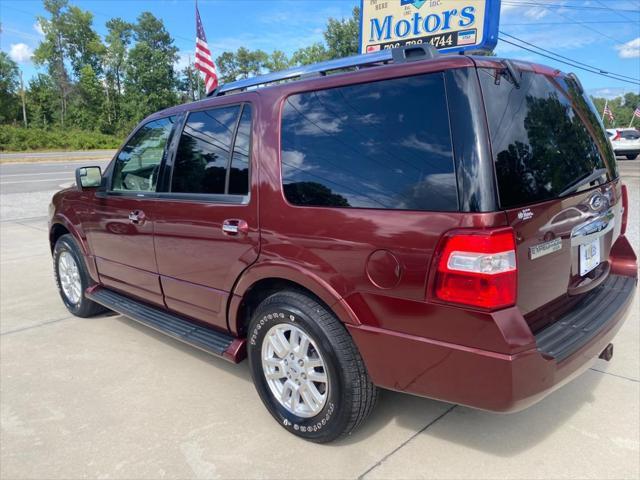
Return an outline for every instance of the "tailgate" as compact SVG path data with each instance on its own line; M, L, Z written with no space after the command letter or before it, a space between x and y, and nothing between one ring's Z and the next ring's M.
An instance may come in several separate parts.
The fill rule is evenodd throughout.
M500 204L516 234L518 275L518 305L534 332L580 300L580 295L594 289L610 275L608 260L611 248L620 233L622 213L621 189L614 155L597 113L577 82L573 78L539 73L523 68L516 85L506 71L481 67L478 71L487 113Z

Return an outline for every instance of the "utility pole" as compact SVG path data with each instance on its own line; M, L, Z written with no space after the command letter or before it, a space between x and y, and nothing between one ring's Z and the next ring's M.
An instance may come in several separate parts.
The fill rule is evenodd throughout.
M26 127L28 126L27 119L26 108L25 95L22 70L19 70L20 82L20 90L22 105L22 109L24 126Z
M187 68L188 76L188 81L190 97L191 97L191 101L195 101L195 94L193 86L192 77L191 58L190 54L188 57L188 70Z

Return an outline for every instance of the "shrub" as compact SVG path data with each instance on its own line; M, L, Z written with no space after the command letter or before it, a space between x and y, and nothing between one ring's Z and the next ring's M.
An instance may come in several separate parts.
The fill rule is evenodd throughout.
M39 128L27 128L8 125L0 125L0 151L19 151L42 150L77 150L100 149L113 149L119 147L122 141L122 136L109 135L91 131L76 130L72 129L68 130L58 128L50 130Z

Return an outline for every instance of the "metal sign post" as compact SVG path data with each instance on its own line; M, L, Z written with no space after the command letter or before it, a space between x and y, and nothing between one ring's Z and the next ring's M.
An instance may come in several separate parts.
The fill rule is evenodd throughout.
M497 45L500 10L500 0L361 0L360 53L369 53L409 45L427 43L444 52L491 51Z

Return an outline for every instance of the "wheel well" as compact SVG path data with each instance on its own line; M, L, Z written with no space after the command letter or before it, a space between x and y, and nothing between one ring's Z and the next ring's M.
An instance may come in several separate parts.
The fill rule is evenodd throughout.
M70 233L67 228L60 224L54 224L51 229L49 236L50 242L50 248L52 252L58 239L63 235Z
M327 310L332 311L330 307L315 294L310 290L292 281L279 278L266 278L258 281L251 286L245 293L239 307L236 319L239 337L244 337L246 336L251 318L258 305L265 299L277 291L288 290L294 290L309 296L319 303L323 305Z

